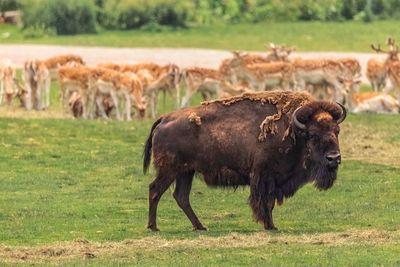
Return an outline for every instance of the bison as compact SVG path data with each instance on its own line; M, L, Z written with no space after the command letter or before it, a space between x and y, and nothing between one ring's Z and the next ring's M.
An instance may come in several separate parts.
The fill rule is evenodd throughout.
M251 93L204 103L200 106L181 110L160 117L153 125L145 146L143 169L146 174L150 163L152 152L157 173L155 180L149 185L149 215L148 228L157 232L156 215L158 202L165 191L175 181L176 185L173 195L179 206L190 220L195 230L206 230L192 209L189 199L194 173L201 173L207 186L218 186L227 187L250 186L250 194L249 201L255 220L263 223L265 229L276 229L273 222L272 213L275 203L282 204L284 199L292 196L304 183L311 182L320 190L327 190L334 184L341 159L338 139L339 125L346 117L346 110L342 105L324 101L317 101L306 92L271 91L269 92Z

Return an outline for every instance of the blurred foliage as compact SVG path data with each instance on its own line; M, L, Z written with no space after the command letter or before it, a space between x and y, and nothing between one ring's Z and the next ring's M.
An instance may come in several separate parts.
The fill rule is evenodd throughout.
M147 24L153 24L166 25L176 27L184 27L189 16L188 15L192 6L189 2L174 0L163 1L161 0L154 1L139 0L135 1L129 0L117 0L99 1L99 0L95 2L98 4L98 24L107 29L130 29L139 28Z
M235 23L269 21L339 21L352 20L369 22L377 19L400 18L400 0L293 0L289 1L281 0L153 0L149 1L145 0L0 0L0 8L11 6L17 8L19 2L24 13L23 20L25 26L46 27L54 30L58 34L70 34L86 32L95 32L96 28L125 30L126 29L143 29L151 31L158 31L165 27L183 28L192 25L210 25L224 23Z
M96 31L96 7L93 1L69 0L24 0L21 1L23 16L23 24L25 29L30 28L48 28L60 35L67 34L91 33Z
M18 9L19 5L17 0L0 0L0 12L14 10Z

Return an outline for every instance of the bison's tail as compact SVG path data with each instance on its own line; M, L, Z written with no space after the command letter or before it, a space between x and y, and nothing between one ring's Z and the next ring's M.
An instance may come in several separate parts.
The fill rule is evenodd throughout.
M158 124L162 121L162 117L160 117L153 125L151 129L150 133L145 145L143 155L144 159L143 164L143 170L144 174L146 174L148 170L150 164L152 151L152 144L153 134L154 130Z

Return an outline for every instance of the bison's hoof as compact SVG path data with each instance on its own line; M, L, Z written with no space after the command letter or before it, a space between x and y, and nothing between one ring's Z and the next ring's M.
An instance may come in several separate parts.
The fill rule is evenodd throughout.
M276 231L279 229L274 226L268 226L264 228L266 229L265 230L272 231Z
M195 231L199 231L197 230L203 231L207 231L207 228L203 226L197 226L199 227L195 227L194 230Z
M156 232L161 231L156 227L152 226L148 226L147 228L154 232Z

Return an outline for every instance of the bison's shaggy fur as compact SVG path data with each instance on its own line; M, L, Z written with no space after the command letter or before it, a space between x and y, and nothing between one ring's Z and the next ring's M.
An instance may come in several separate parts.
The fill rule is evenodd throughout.
M289 91L284 94L280 91L262 91L264 92L252 93L245 93L241 95L227 98L223 98L207 102L203 102L202 105L208 105L212 103L221 103L228 106L237 102L245 100L255 101L259 101L264 104L271 104L276 107L277 113L266 117L260 125L260 133L258 138L261 141L265 140L268 133L275 134L277 133L277 124L273 123L281 119L283 113L284 115L290 118L293 113L297 107L302 106L314 100L314 98L309 94L305 92L293 92ZM291 125L288 123L288 127L283 133L282 139L285 139L289 134ZM291 136L294 138L294 135Z
M336 178L340 157L338 139L339 123L345 119L345 109L337 104L316 101L307 93L273 91L254 94L248 94L205 103L199 107L184 109L161 117L154 123L145 146L144 157L144 172L148 169L152 152L157 173L156 179L150 184L149 197L150 206L148 227L153 230L157 230L156 213L158 202L165 191L175 180L176 184L174 195L175 199L192 223L195 229L205 229L190 206L189 197L194 173L201 173L206 184L210 186L238 187L244 185L249 185L251 189L249 200L255 220L263 222L265 229L275 229L272 218L272 211L276 202L283 203L284 198L291 197L305 182L313 182L318 189L325 190L332 186Z

